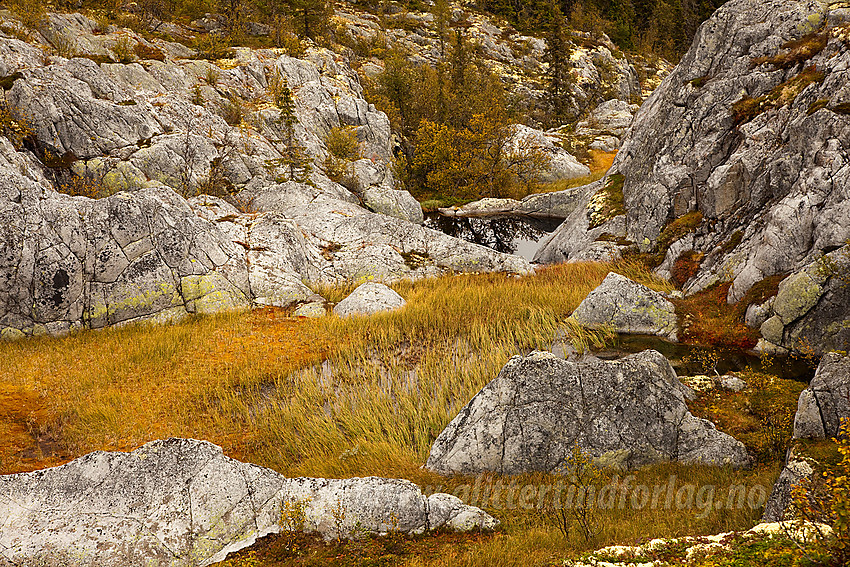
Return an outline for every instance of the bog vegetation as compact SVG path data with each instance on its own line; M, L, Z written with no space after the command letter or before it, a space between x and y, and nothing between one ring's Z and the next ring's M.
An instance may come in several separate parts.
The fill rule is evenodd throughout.
M339 477L375 475L410 479L427 489L453 492L476 479L439 477L420 468L436 436L480 388L497 375L510 356L550 348L554 334L564 328L579 349L613 343L616 337L605 331L588 332L565 321L578 304L612 269L658 290L673 289L635 262L614 265L589 263L553 266L524 277L503 274L461 275L394 284L409 304L403 309L362 319L292 318L287 310L267 309L194 318L169 326L135 326L78 333L64 338L36 337L0 346L0 472L9 473L54 465L94 450L130 450L149 440L174 436L203 438L223 446L228 455L275 469L285 475ZM490 510L505 526L494 534L377 538L327 545L308 535L289 535L271 539L230 561L230 565L543 565L587 549L650 538L748 528L762 512L745 506L698 514L692 509L590 510L577 521L548 508ZM702 396L692 409L738 435L759 458L756 468L745 470L663 464L637 471L636 484L663 485L675 474L678 482L713 484L720 493L737 484L770 488L780 468L778 457L786 443L791 424L774 418L796 402L798 382L764 377L764 395ZM556 477L540 473L497 479L506 484L554 484ZM333 303L343 298L352 286L317 289ZM603 484L612 481L607 472L592 481Z

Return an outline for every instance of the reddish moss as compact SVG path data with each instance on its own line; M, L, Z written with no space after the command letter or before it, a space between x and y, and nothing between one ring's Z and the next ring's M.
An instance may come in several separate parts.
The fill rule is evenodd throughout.
M717 348L730 348L746 350L753 348L758 340L758 331L746 326L737 305L729 305L726 299L731 282L713 285L714 286L681 300L674 300L681 330L680 339L684 344L703 345L710 345Z
M704 254L691 250L681 254L675 261L671 271L671 278L674 284L680 288L688 281L696 275L702 260L704 258Z

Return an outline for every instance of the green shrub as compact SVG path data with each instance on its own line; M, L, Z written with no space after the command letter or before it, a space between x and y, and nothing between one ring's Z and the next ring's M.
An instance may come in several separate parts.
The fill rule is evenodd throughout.
M829 534L819 529L804 544L804 554L811 564L827 567L842 567L850 564L850 418L841 418L841 431L835 440L841 459L837 466L805 479L793 489L792 493L795 510L803 521L825 522L831 526L833 532Z
M325 161L325 170L329 178L336 182L340 183L352 174L351 162L361 158L360 144L357 138L357 133L355 127L333 127L324 139L329 154Z
M5 3L7 8L17 17L26 28L36 29L43 23L46 13L46 4L39 0L12 0Z
M30 142L34 141L34 131L31 126L28 119L19 117L4 103L0 103L0 134L6 137L16 149L21 150L24 146L24 142Z
M212 60L224 59L229 55L231 46L228 38L213 34L199 35L193 41L193 46L197 53L197 57L201 59Z

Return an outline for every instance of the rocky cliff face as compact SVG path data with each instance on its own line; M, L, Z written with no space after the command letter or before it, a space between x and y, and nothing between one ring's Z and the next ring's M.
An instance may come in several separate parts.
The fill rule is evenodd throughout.
M497 75L503 77L506 88L517 98L517 104L530 113L532 122L544 122L551 109L545 89L545 75L548 69L545 59L546 41L541 38L523 35L495 16L470 9L470 3L453 3L448 26L465 28L468 39L472 42L481 61ZM601 103L612 99L630 103L642 100L669 70L669 64L661 60L650 63L641 59L627 58L607 37L593 38L587 33L573 32L568 44L573 82L565 104L574 118L581 118ZM350 6L338 6L335 17L339 30L337 40L350 45L358 51L368 52L370 47L387 47L404 52L413 64L425 63L435 65L441 60L440 38L434 13L412 11L400 13L385 19L383 26L378 17ZM367 75L375 75L383 69L383 62L373 57L362 62L361 71ZM636 67L642 71L648 90L644 91Z
M141 319L171 319L193 312L208 312L254 304L283 306L317 300L305 283L379 278L390 281L456 271L529 271L529 263L423 228L421 207L407 192L397 190L387 164L392 155L389 119L363 99L358 76L340 57L318 48L299 60L272 50L236 49L232 59L211 62L198 59L183 45L158 40L148 41L128 30L102 29L81 15L50 15L42 30L25 42L0 32L0 74L6 102L0 140L0 328L4 337L61 332L80 327L99 327ZM295 137L314 170L303 182L284 181L281 115L270 92L276 77L285 77L295 99ZM365 157L351 166L357 195L327 178L322 168L328 154L324 138L337 125L353 128ZM99 200L59 193L75 183L97 187ZM184 198L211 189L232 201L206 196ZM23 32L16 22L6 19L2 29ZM125 59L127 63L104 63L105 57Z
M768 327L763 348L802 348L807 344L822 352L848 343L850 336L846 307L848 298L841 263L850 234L850 153L845 142L850 138L850 50L848 46L850 9L838 4L812 2L732 0L701 26L690 50L638 112L608 178L608 187L621 186L624 210L613 210L605 222L588 222L593 200L578 209L540 254L542 260L585 258L607 232L606 246L619 239L621 245L666 253L665 265L669 268L681 254L693 251L704 254L698 273L686 284L686 292L695 292L721 281L732 281L728 301L739 301L753 285L768 276L824 268L801 307L787 310ZM703 218L693 232L664 243L658 237L675 220L698 211Z

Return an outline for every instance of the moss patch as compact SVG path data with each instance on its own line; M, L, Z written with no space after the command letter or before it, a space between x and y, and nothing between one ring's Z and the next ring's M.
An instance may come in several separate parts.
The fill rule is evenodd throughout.
M721 249L723 253L727 253L735 249L742 242L744 234L743 230L738 230L733 233L728 241L724 243Z
M842 103L829 107L831 111L841 114L850 114L850 103Z
M666 225L659 235L657 242L659 250L663 250L665 253L671 244L696 230L703 220L703 214L699 211L692 211L672 221Z
M428 264L429 260L429 255L426 253L414 251L402 252L400 254L403 258L406 265L411 269L417 269Z
M812 32L798 39L789 41L782 45L783 52L777 54L771 57L762 57L751 59L751 66L757 66L766 63L774 66L778 68L789 68L801 62L809 60L822 51L827 45L829 38L829 33Z
M755 98L746 96L732 105L732 113L736 124L740 125L748 122L764 112L791 104L802 91L811 84L823 82L825 74L812 66L807 68L799 74L771 90L768 94Z
M699 89L706 84L711 77L706 75L694 79L688 82L695 88Z
M811 115L820 110L827 107L829 103L829 99L819 99L814 102L810 104L806 114Z
M615 217L626 213L624 202L623 190L625 178L622 174L613 174L608 177L606 185L593 196L589 205L588 212L588 218L591 229L596 228Z

